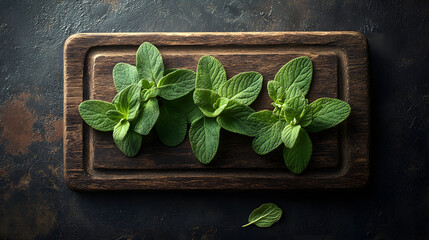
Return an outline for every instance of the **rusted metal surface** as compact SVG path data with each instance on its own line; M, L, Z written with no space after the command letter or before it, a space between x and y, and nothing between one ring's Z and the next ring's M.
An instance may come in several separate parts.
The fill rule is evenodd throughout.
M428 111L429 97L428 93L429 7L428 1L225 1L132 1L128 0L82 1L22 1L2 0L0 6L0 239L229 239L233 238L262 239L424 239L429 237L429 214ZM215 192L77 193L70 191L64 183L62 151L62 71L62 50L65 39L71 34L80 32L225 31L284 31L348 30L361 32L367 37L370 51L372 148L371 183L366 190L354 192L241 192L219 193ZM281 221L269 229L241 228L251 210L265 202L274 202L285 210Z

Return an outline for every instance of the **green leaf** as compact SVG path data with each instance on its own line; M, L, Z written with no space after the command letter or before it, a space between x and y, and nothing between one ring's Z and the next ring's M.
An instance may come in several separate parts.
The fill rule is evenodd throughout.
M123 114L116 110L110 110L106 112L106 116L113 121L116 121L114 122L118 123L122 120L121 119L125 118L125 116Z
M299 174L303 172L307 167L311 157L312 153L312 145L311 140L308 135L306 131L301 127L297 140L292 148L284 148L283 153L285 163L287 167L291 172L295 174Z
M126 63L117 63L113 69L113 79L116 90L119 92L126 88L127 86L138 83L139 79L137 69L136 67Z
M204 116L200 109L199 108L195 106L192 111L187 113L186 116L188 124L189 123L191 123L196 120Z
M140 83L141 83L143 89L149 89L153 87L154 86L156 85L152 82L149 82L149 81L145 79L141 79Z
M154 87L152 87L148 89L143 89L141 93L141 100L143 101L147 101L152 98L156 98L154 97L158 96L158 88Z
M130 127L130 123L125 119L123 119L116 125L115 126L113 132L113 138L118 141L122 141L125 137Z
M118 147L125 155L129 157L133 157L138 154L139 151L141 147L142 141L142 135L139 134L131 130L130 129L122 140L114 139L115 142Z
M252 212L249 216L248 221L249 223L242 226L242 227L246 227L252 224L254 224L259 227L269 227L273 225L275 223L279 221L282 215L282 211L276 204L272 203L265 203L267 204L263 204L259 207L252 211Z
M283 130L281 136L282 136L282 140L286 148L291 148L294 146L299 134L301 127L300 125L294 125L288 124Z
M257 97L261 90L262 86L263 78L261 74L256 72L245 72L236 75L229 80L220 85L218 92L221 96L238 102L246 105L250 105Z
M195 85L195 73L192 71L184 69L180 69L173 72L165 76L159 81L158 86L158 95L163 98L169 100L173 100L184 96L193 90Z
M303 115L301 115L305 109L308 105L308 100L304 98L304 96L303 95L299 95L294 97L283 104L282 108L282 112L281 114L285 116L286 121L289 123L294 122L293 124L297 124Z
M279 96L278 92L282 93L282 88L280 83L275 81L269 81L267 85L267 87L268 93L270 98L275 102L278 100L282 102L282 96Z
M116 105L116 109L124 115L128 120L132 121L136 115L139 109L140 105L140 93L141 87L137 85L130 85L120 92L118 98Z
M165 69L164 72L164 76L165 76L179 69L171 68L169 69Z
M308 105L312 113L312 121L310 125L306 129L311 132L319 132L323 130L328 129L342 122L349 116L351 109L348 103L338 99L326 98L321 98Z
M142 135L148 135L151 130L157 121L158 118L160 113L159 109L158 100L155 98L151 98L145 103L136 119L137 120L134 127L134 131Z
M180 98L173 100L162 100L163 104L164 104L168 105L169 109L174 109L175 111L180 113L186 115L186 116L188 123L192 123L192 121L197 119L203 116L203 115L199 108L194 104L193 97L193 92L191 92L186 95Z
M191 146L194 154L201 163L206 164L210 163L216 154L218 147L219 143L220 131L220 127L214 118L203 117L199 119L192 122L189 132L189 137Z
M201 58L198 63L196 75L196 82L195 89L208 89L217 92L221 84L226 83L226 73L221 63L215 58L211 56L206 55Z
M136 59L136 65L140 80L141 78L145 79L149 81L158 82L164 75L164 67L163 60L161 54L157 48L153 45L145 41L138 49Z
M197 105L200 109L203 114L208 117L215 117L219 115L223 110L226 106L228 102L228 100L224 98L221 98L220 95L215 92L211 90L203 89L196 89L194 92L193 97L195 105Z
M254 111L253 109L246 105L238 102L234 100L230 100L225 108L222 112L217 119L218 124L223 128L231 132L238 133L244 135L251 136L255 136L256 132L252 127L250 122L249 117Z
M83 102L79 106L79 112L82 118L88 125L97 130L102 131L112 131L114 127L117 123L113 120L107 117L106 113L110 110L115 110L115 106L112 104L104 101L94 100L88 100Z
M303 95L306 95L310 87L313 72L313 68L311 60L307 57L303 56L304 57L299 57L294 59L290 61L281 68L276 75L274 80L282 84L283 89L288 89L292 85L296 86L300 90Z
M170 146L175 146L180 144L185 138L187 131L187 122L186 115L178 112L173 108L172 110L169 105L165 104L160 107L160 114L156 126L157 133L159 138L165 145Z
M249 116L249 120L253 126L253 128L259 130L256 136L252 142L252 146L256 153L260 155L264 155L274 150L281 145L282 141L281 136L282 130L286 127L286 122L278 119L280 118L272 112L268 110L264 110L254 113Z

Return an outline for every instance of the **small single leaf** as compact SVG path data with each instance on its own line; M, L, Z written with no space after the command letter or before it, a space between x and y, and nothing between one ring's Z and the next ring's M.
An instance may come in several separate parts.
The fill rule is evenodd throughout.
M203 89L196 89L193 96L194 102L200 109L203 114L208 117L215 117L219 115L227 105L227 99L224 98L222 99L219 94L211 90Z
M301 127L300 125L294 125L288 124L283 130L281 136L282 136L282 140L286 148L291 148L294 146L299 134Z
M289 123L294 122L294 124L297 124L301 118L301 115L304 110L308 105L308 100L304 98L304 96L303 95L299 95L294 97L283 104L282 109L281 115L285 116L286 121Z
M220 129L221 129L214 118L203 117L199 119L192 122L189 132L189 137L191 146L194 154L201 163L206 164L210 163L216 154L219 145Z
M119 140L114 138L114 140L116 144L121 151L123 153L128 157L133 157L138 154L139 151L141 147L142 141L142 135L139 134L131 130L129 130L126 135L122 140Z
M116 122L117 123L118 123L122 120L121 119L125 118L125 116L123 114L116 110L110 110L106 112L106 116L110 119Z
M320 98L309 105L312 115L312 121L310 125L308 125L306 129L311 132L319 132L323 130L328 129L340 123L346 119L349 115L351 109L348 103L338 99L326 98Z
M148 89L143 89L141 93L141 100L143 101L147 101L152 98L156 98L154 97L158 96L158 88L154 87L152 87Z
M142 135L148 135L151 130L157 121L158 118L160 113L159 109L158 100L155 98L151 98L145 103L136 119L137 120L134 127L134 131Z
M249 120L253 126L254 129L259 130L252 142L252 146L256 153L260 155L264 155L272 151L281 145L282 141L281 137L281 133L285 126L287 122L279 120L279 117L272 112L267 110L263 110L258 112L254 113L249 116Z
M223 97L233 100L246 105L249 105L256 99L260 92L262 87L263 78L261 74L256 72L245 72L236 75L229 80L223 83L219 88L218 93Z
M164 104L160 108L160 114L157 122L156 123L156 128L159 139L167 146L175 146L180 144L185 138L187 131L187 122L186 115L185 115L174 110L176 109L171 109L169 105Z
M180 69L173 72L161 78L158 84L158 95L163 98L169 100L173 100L184 96L193 90L195 85L195 73L192 71L184 69Z
M254 111L253 109L246 105L238 102L234 100L229 100L227 105L217 119L218 124L223 128L231 132L238 133L244 135L251 136L255 136L256 132L252 127L250 122L249 117Z
M246 224L241 227L246 227L252 224L254 224L259 227L269 227L273 225L275 223L279 221L282 215L282 211L276 204L272 203L265 203L267 204L263 204L259 207L252 211L253 212L249 215L248 222L250 222Z
M198 63L196 75L196 82L195 89L208 89L217 92L221 84L226 83L226 73L224 68L220 62L215 58L211 56L206 55L201 58Z
M141 87L138 85L130 85L120 92L118 98L116 105L115 105L117 110L123 114L128 120L132 121L136 115L139 109L140 105L140 95Z
M304 57L299 57L294 59L290 61L281 68L276 75L274 80L282 84L283 89L289 89L290 85L295 85L301 91L303 95L306 95L310 87L313 71L313 66L311 61L308 57L302 56Z
M302 128L301 128L297 139L293 147L289 148L285 147L283 151L284 160L287 167L291 172L295 174L299 174L303 172L307 167L311 157L312 153L312 145L311 140L308 135L306 131Z
M145 79L149 81L155 82L157 83L164 75L164 67L163 60L161 54L157 48L153 45L145 41L138 49L136 59L136 65L140 80L141 78Z
M125 119L123 119L116 125L115 126L113 132L113 138L118 141L122 141L125 137L130 127L130 123Z
M278 92L280 88L281 90L281 84L279 82L273 81L269 81L267 85L267 88L269 96L275 103L278 100L282 101L281 98L281 96L278 96Z
M79 112L82 118L88 125L97 130L102 131L112 131L117 122L107 117L106 113L111 110L115 110L115 106L112 104L104 101L94 100L88 100L83 102L79 106Z
M143 89L149 89L153 87L154 86L156 85L152 82L149 82L149 81L145 79L141 79L140 83L141 83Z
M116 89L118 93L130 85L138 83L139 79L137 69L136 67L126 63L117 63L113 69L113 80Z

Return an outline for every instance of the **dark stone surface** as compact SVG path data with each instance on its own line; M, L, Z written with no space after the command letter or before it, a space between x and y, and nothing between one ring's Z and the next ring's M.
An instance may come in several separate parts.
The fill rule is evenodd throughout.
M429 6L428 1L251 1L131 1L127 0L81 1L54 0L50 1L29 1L1 0L0 8L0 239L233 239L429 239L429 136L428 131L429 77ZM352 30L364 33L368 39L370 51L371 103L372 126L371 185L363 191L283 192L151 192L129 193L77 193L70 191L64 183L62 172L62 104L63 100L62 49L64 41L70 34L81 32L219 31L274 31L280 30L307 31L312 30ZM274 202L284 209L284 218L270 229L241 228L251 210L265 202Z

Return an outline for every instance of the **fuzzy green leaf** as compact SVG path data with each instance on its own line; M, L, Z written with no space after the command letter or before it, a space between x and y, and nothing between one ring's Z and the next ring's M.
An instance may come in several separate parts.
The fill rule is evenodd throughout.
M233 100L246 105L250 105L257 97L261 90L262 86L263 78L261 74L256 72L245 72L236 75L229 80L223 83L219 88L218 93L223 97Z
M234 100L230 100L225 108L222 112L217 119L218 124L223 128L231 132L238 133L244 135L251 136L255 136L256 132L251 126L250 122L249 117L254 111L253 109L246 105L238 102Z
M256 136L252 142L252 146L257 154L264 155L272 151L282 144L281 134L282 130L286 127L286 123L283 119L282 121L272 112L267 110L263 110L258 112L254 113L249 116L249 119L254 129L259 130Z
M319 132L323 130L328 129L340 123L346 119L349 115L351 110L349 104L343 101L338 99L326 98L321 98L308 105L312 113L312 121L310 125L306 129L311 132Z
M193 90L195 85L195 73L192 71L184 69L180 69L173 72L165 76L159 81L158 86L158 95L163 98L169 100L173 100L184 96Z
M254 224L259 227L269 227L273 225L275 223L279 221L282 215L282 211L276 204L272 203L265 203L267 204L263 204L259 207L252 211L252 212L249 216L248 220L248 224L242 226L242 227L246 227L252 224Z
M282 112L281 114L285 116L286 121L289 123L294 122L296 125L304 114L302 114L305 109L308 105L308 100L304 98L304 96L303 95L299 95L294 97L283 104L282 108Z
M196 75L196 82L195 89L208 89L217 92L219 88L226 80L226 73L224 68L220 62L215 58L211 56L206 55L201 58L198 63Z
M118 93L130 85L138 83L139 79L137 69L136 67L126 63L117 63L113 69L113 77L114 85Z
M138 154L139 151L141 147L142 141L142 135L139 134L131 130L130 129L122 140L119 140L114 138L114 140L116 144L121 151L123 153L127 156L129 157L133 157Z
M161 54L157 48L153 45L145 41L138 49L136 59L136 65L140 80L141 78L145 79L149 81L155 82L157 83L164 75L164 67L163 60Z
M269 96L275 103L277 100L282 101L282 97L278 95L278 92L282 92L282 88L280 83L275 81L269 81L267 85L267 88Z
M141 100L143 101L147 101L152 98L156 98L154 97L158 96L158 88L154 87L152 87L148 89L143 89L141 93Z
M171 68L169 69L165 69L164 72L164 76L168 75L168 74L173 72L179 69Z
M139 114L136 119L136 122L134 127L134 131L142 135L148 135L151 130L157 121L158 118L160 113L159 109L158 100L155 98L150 98L142 107Z
M117 122L107 117L106 113L111 110L115 110L115 106L112 104L104 101L94 100L88 100L83 102L79 106L79 112L82 118L88 125L97 130L102 131L112 131Z
M307 167L311 157L312 153L312 145L311 140L308 135L306 131L301 127L297 140L292 148L284 148L283 153L285 163L287 167L291 172L295 174L299 174L303 172Z
M173 109L178 112L182 114L186 115L187 121L188 123L192 123L192 121L197 119L203 116L203 115L199 108L194 104L193 97L193 92L191 92L186 95L180 98L173 100L163 100L163 104L164 104L168 105L169 109Z
M160 114L156 126L157 133L159 138L165 145L170 146L175 146L181 143L185 138L187 131L187 119L185 115L176 111L168 105L165 104L160 107Z
M219 145L220 129L221 129L214 118L203 117L199 119L192 122L189 132L189 137L191 146L194 154L201 163L206 164L210 163L216 154Z
M123 114L128 120L132 121L136 115L139 109L140 105L140 95L141 87L137 85L130 85L120 92L118 98L116 105L115 105L117 110Z
M211 90L203 89L196 89L194 92L193 97L195 105L197 105L200 109L203 114L208 117L215 117L219 115L223 110L226 106L228 102L228 100L224 98L221 98L220 95L215 92Z
M116 125L115 126L113 132L113 137L115 140L116 141L122 141L125 137L130 127L130 123L125 119L123 119Z
M110 110L106 112L106 116L110 119L116 122L117 123L118 123L122 120L121 119L125 118L125 116L123 114L116 110Z
M291 148L294 146L299 134L301 127L300 125L294 125L288 124L283 130L281 136L282 136L282 140L286 148Z
M291 85L295 85L300 90L303 95L306 95L310 87L313 72L313 68L311 60L307 57L303 56L304 57L299 57L294 59L290 61L281 68L276 75L274 80L281 83L282 87L287 90Z

